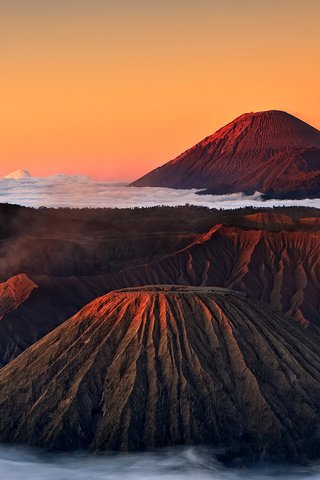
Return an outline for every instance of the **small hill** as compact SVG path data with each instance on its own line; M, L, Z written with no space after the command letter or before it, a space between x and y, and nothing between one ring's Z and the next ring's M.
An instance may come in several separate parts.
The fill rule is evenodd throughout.
M9 179L18 180L31 178L31 176L30 172L26 170L19 169L9 174L4 177L5 179Z
M112 292L96 300L0 370L0 441L40 445L50 449L141 450L180 444L208 444L226 448L236 454L277 458L299 458L304 455L312 457L319 452L320 430L319 410L320 392L320 359L318 337L269 307L244 294L217 288L169 286L154 286Z
M23 303L28 299L32 292L37 286L27 275L23 274L19 274L12 277L6 281L0 284L0 320L2 320L5 315L12 311L16 309Z

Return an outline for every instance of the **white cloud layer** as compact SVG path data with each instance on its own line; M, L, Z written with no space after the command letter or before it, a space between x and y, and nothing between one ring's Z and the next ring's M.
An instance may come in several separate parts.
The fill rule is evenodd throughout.
M100 207L124 208L131 207L144 207L160 205L175 206L189 204L208 207L229 209L247 206L264 207L282 205L292 206L290 205L310 206L320 208L320 199L288 200L274 200L262 201L260 192L248 197L240 193L225 195L197 195L195 189L183 190L155 187L130 187L123 183L96 182L85 176L57 175L45 178L38 178L34 177L18 179L0 178L0 202L35 207L45 206L50 207L69 207L78 208L89 207L93 208Z
M214 450L198 447L177 448L157 451L152 453L110 454L91 455L83 453L73 454L47 454L24 448L0 446L0 468L1 480L86 480L90 479L99 480L180 480L184 479L201 480L308 480L319 480L319 465L312 466L262 465L261 468L256 467L245 469L245 475L243 469L225 467L217 461Z

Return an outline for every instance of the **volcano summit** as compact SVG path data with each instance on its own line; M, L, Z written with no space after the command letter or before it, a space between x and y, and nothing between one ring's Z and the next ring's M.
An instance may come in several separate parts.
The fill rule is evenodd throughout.
M320 131L286 112L273 110L264 112L248 113L242 115L212 135L206 138L173 160L154 170L134 182L132 186L142 186L205 189L204 193L223 194L241 192L251 194L257 191L264 193L267 197L282 198L303 198L320 196Z
M320 360L317 337L283 315L244 294L217 288L178 286L143 287L112 292L92 302L73 317L24 352L0 371L0 439L5 442L33 444L60 450L89 448L95 450L142 450L181 444L207 444L250 455L294 458L298 455L315 456L319 446Z

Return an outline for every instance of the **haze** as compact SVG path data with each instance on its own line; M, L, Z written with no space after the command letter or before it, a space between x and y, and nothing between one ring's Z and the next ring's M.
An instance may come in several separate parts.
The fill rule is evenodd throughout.
M220 464L216 459L213 452L207 449L195 448L176 449L153 453L128 454L90 457L83 454L74 455L42 456L36 450L1 447L0 452L0 468L10 480L63 480L85 480L89 478L97 480L120 480L125 477L130 480L179 480L189 478L197 478L197 480L219 480L223 478L227 480L242 480L244 476L243 471L236 469L229 471ZM252 480L266 480L270 479L293 480L299 475L301 480L319 480L319 476L312 467L299 467L265 466L260 469L255 468L245 471L245 478Z
M132 180L170 159L243 112L277 108L288 111L319 128L319 87L320 79L319 54L320 34L318 26L320 4L316 0L255 2L251 0L218 2L205 0L193 1L174 0L161 2L137 0L104 1L2 0L0 4L1 25L0 38L2 60L0 68L1 78L0 98L2 113L0 123L0 176L18 168L28 168L36 177L60 173L89 175L98 180Z

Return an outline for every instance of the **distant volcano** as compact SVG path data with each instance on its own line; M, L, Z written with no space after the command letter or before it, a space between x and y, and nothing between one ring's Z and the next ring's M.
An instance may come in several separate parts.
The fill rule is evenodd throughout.
M191 188L206 189L205 193L222 194L241 192L251 194L256 191L279 198L303 198L320 196L320 131L288 113L280 111L261 112L244 114L171 161L156 169L134 182L132 186L152 186L178 188Z
M12 172L4 177L6 179L12 179L17 180L31 178L31 176L30 172L26 170L19 169Z

